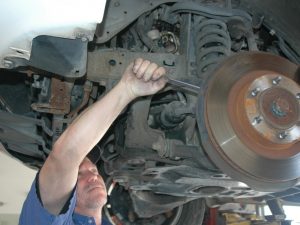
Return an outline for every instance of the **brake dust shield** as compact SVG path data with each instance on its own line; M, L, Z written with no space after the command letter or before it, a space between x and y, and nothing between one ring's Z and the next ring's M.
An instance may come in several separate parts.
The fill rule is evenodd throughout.
M199 94L199 99L197 109L197 119L203 146L212 161L225 173L231 177L247 184L254 189L262 191L279 191L293 186L297 183L300 176L300 109L299 105L300 99L300 88L298 84L299 72L298 66L281 57L259 52L235 54L222 62L211 75L204 88Z

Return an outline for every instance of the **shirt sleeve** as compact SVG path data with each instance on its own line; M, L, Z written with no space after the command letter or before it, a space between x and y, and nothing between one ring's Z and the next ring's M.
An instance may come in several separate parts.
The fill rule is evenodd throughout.
M32 185L29 193L23 205L19 221L19 225L53 225L72 224L72 215L75 209L76 201L76 190L72 192L72 195L67 209L62 213L58 215L54 215L48 212L43 206L40 200L39 200L37 188L38 182L37 183L38 177L38 173Z

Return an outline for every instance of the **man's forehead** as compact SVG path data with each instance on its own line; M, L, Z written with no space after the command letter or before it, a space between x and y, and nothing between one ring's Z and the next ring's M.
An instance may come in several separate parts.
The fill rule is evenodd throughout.
M85 159L84 157L84 159L81 163L79 167L79 171L80 169L89 168L96 168L97 169L96 165L94 164L86 157Z

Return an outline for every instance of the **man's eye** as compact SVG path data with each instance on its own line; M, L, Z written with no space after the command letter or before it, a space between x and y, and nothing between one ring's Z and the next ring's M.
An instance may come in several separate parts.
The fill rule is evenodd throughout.
M97 169L93 169L92 171L94 174L98 174L98 170Z

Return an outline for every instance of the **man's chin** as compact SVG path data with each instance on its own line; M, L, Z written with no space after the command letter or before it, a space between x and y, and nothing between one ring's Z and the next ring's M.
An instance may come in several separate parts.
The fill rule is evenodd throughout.
M92 209L102 209L102 207L106 204L107 200L108 199L101 199L97 201L95 199L91 201L90 201L86 204L87 208Z
M90 203L95 203L92 205L100 205L102 206L106 204L107 200L107 195L105 190L104 192L102 188L102 191L96 190L99 188L96 188L96 189L89 192L89 197L88 199Z

